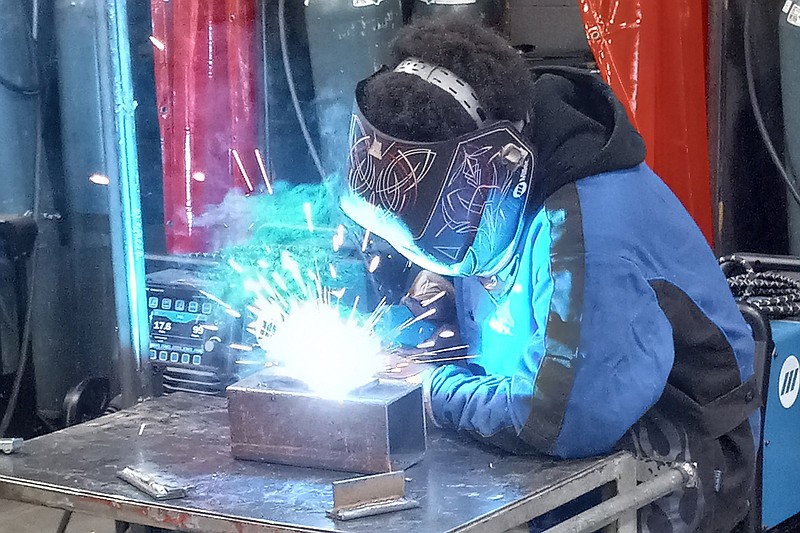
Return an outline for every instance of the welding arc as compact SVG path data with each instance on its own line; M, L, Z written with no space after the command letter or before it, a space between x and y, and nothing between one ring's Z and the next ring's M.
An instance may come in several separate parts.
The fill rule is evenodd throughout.
M309 153L323 181L325 180L326 174L316 149L313 142L302 112L297 94L294 78L288 54L288 46L286 32L285 7L285 0L279 0L278 7L278 18L280 45L283 64L292 102L303 136L308 147Z

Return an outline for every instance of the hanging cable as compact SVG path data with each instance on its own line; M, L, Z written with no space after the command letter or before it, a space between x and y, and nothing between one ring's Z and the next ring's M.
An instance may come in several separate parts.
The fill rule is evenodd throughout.
M750 32L752 7L756 0L748 0L745 6L745 14L743 35L744 40L745 71L747 83L747 88L752 109L757 125L759 132L773 162L792 196L799 206L800 204L800 194L796 188L794 180L789 174L774 146L766 127L762 112L757 97L753 72L752 49L752 45Z
M0 76L0 86L5 88L12 92L25 96L35 96L39 94L39 89L36 87L25 87L14 82L4 77Z
M303 115L296 89L290 61L288 54L288 42L286 32L285 7L285 0L279 0L278 7L279 39L280 37L281 52L284 69L293 105L302 133L315 166L324 182L326 174L312 139Z
M34 246L29 259L31 266L28 282L27 303L23 326L20 354L14 381L5 412L0 423L0 437L4 437L11 423L16 407L26 367L31 354L31 336L33 301L37 270L38 243L34 241ZM44 149L43 136L43 124L42 95L37 91L37 97L38 101L36 123L36 142L34 166L34 187L33 208L31 215L37 222L41 213L41 180L43 169L43 153ZM41 77L39 72L38 57L38 48L36 41L31 39L32 54L37 87L40 83Z

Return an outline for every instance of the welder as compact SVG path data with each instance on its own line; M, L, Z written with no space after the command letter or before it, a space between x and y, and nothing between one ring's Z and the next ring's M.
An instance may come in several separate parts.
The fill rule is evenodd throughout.
M564 458L588 457L624 448L657 467L677 461L697 462L700 482L639 511L640 531L733 531L746 517L754 471L758 397L752 377L754 342L706 240L679 201L645 163L645 145L610 88L592 73L560 66L531 71L518 53L500 36L467 19L451 17L408 25L393 43L391 63L357 85L346 180L342 180L341 208L355 222L382 238L424 270L425 285L447 287L451 279L460 335L475 357L466 364L443 364L428 374L424 382L433 424L458 430L515 453L535 453Z

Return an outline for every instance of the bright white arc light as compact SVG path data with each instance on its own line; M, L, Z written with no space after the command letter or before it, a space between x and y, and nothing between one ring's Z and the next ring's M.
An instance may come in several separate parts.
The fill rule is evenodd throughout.
M343 318L335 307L312 301L298 302L281 323L277 324L274 334L262 340L262 347L267 351L270 360L277 361L287 374L306 383L311 390L323 397L338 399L343 398L352 390L371 381L382 368L381 341L371 330L356 322ZM314 334L308 334L313 323Z

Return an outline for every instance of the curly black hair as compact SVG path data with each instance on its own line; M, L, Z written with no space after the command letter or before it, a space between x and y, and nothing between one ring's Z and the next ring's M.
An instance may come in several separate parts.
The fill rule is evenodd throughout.
M524 61L515 49L501 36L470 17L458 14L417 21L403 28L391 45L391 69L407 58L413 57L449 69L472 86L482 106L492 119L516 121L525 120L530 107L533 88L533 79ZM475 122L453 97L443 90L411 74L389 71L375 76L365 85L361 100L361 109L367 119L381 131L401 139L420 142L429 142L449 139L476 129Z

